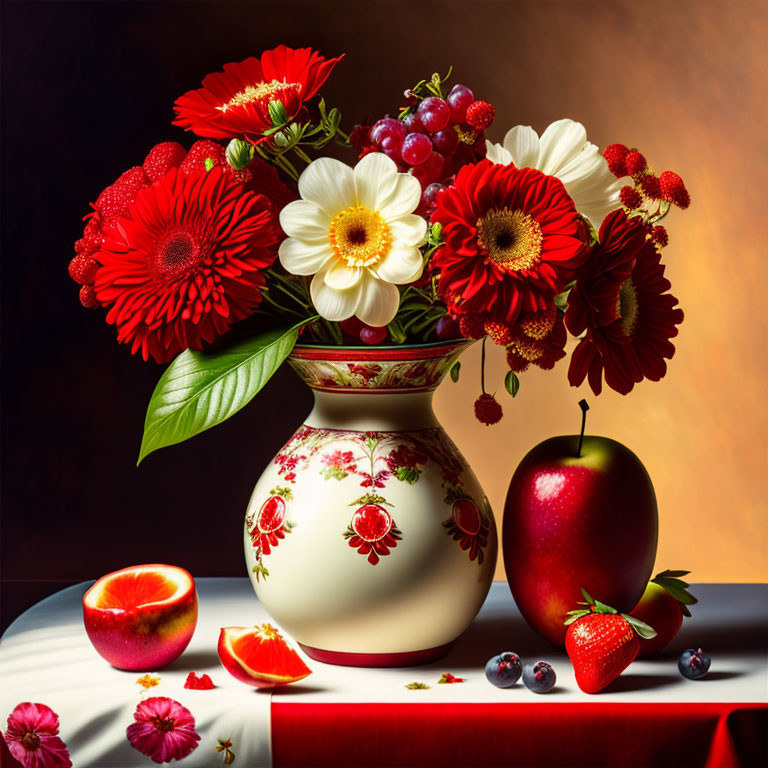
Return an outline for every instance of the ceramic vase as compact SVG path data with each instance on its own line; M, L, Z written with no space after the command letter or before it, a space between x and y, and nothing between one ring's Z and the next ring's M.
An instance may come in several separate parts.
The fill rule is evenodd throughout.
M467 462L439 424L432 409L433 392L469 342L462 341L429 345L366 348L297 346L287 362L314 391L315 407L257 481L246 513L244 536L246 562L253 586L264 607L310 657L329 663L362 666L397 666L426 663L443 655L471 623L484 601L493 578L497 552L497 533L488 500Z

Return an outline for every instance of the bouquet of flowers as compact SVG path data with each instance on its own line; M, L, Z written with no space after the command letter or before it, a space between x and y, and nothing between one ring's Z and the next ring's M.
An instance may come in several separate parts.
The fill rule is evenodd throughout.
M140 457L216 425L242 408L262 387L298 342L340 345L426 343L459 338L483 339L504 347L509 368L504 385L513 397L520 387L519 377L531 364L549 370L564 356L568 332L578 339L569 361L568 380L575 387L586 379L596 395L604 383L624 395L643 379L660 380L674 351L672 340L683 318L659 257L669 235L659 223L673 206L687 208L691 197L675 172L654 173L639 150L616 143L599 152L580 123L565 119L554 122L541 133L521 124L508 130L501 145L485 140L496 110L468 87L436 74L405 91L402 105L392 114L342 131L340 110L328 107L318 92L342 57L326 59L313 50L280 46L206 76L201 87L176 99L174 123L200 137L188 149L174 141L160 143L96 197L69 267L84 307L104 309L121 342L167 366L150 401ZM482 379L482 392L475 404L475 414L485 425L498 422L503 410ZM351 156L351 165L328 155L328 149Z

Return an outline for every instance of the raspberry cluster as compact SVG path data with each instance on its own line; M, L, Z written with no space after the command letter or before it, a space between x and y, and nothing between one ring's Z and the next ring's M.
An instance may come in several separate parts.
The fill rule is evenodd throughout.
M422 202L419 212L426 213L434 207L438 194L450 184L450 179L462 165L475 162L485 155L485 131L493 122L496 110L489 102L475 99L474 93L465 85L456 84L444 98L429 94L422 98L413 91L405 92L408 102L399 119L384 117L373 124L356 126L349 138L361 156L377 150L395 160L401 173L409 171L420 181L422 188Z
M610 171L618 178L629 176L633 179L633 186L627 185L622 188L619 195L621 203L627 211L642 216L647 225L648 238L661 248L668 244L668 235L664 227L653 224L665 215L671 205L675 205L681 209L685 209L691 204L690 196L681 177L672 171L665 171L657 176L651 170L644 155L636 149L631 149L622 144L612 144L603 150L603 156L607 161Z
M104 189L92 205L93 211L87 215L83 235L75 244L75 256L69 263L68 270L71 278L81 286L79 296L81 304L87 308L97 308L99 304L94 289L94 284L99 265L95 255L102 246L104 229L126 213L140 191L160 180L174 167L187 176L205 173L212 167L225 166L245 190L252 190L266 195L278 209L296 197L280 180L274 167L255 157L245 169L236 170L227 163L225 148L212 140L198 140L187 150L178 142L163 142L152 148L141 166L136 166L123 173L114 183Z

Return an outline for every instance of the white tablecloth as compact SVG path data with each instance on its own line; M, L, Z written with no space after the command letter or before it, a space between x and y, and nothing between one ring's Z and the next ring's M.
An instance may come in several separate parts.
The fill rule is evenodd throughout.
M428 666L397 669L364 669L332 666L306 659L314 674L297 684L270 692L256 691L234 680L220 664L215 648L221 626L254 624L270 620L256 598L247 579L202 579L197 580L201 608L197 630L187 651L167 669L157 671L160 683L146 692L136 681L142 673L116 671L100 658L89 643L82 624L81 598L89 584L71 586L33 607L11 625L0 642L0 715L2 726L15 705L24 700L48 704L60 717L62 738L67 745L75 768L122 768L154 764L131 747L125 736L138 702L151 696L169 696L192 711L201 740L197 749L181 762L188 767L223 765L223 753L214 751L220 740L231 740L237 766L270 766L270 700L296 703L369 702L510 702L535 704L563 702L768 702L768 585L694 585L692 590L701 600L666 654L653 660L637 660L615 684L597 697L586 696L577 688L569 660L530 630L517 612L506 584L496 582L480 614L448 656ZM486 659L507 649L519 653L524 661L550 660L559 676L556 689L543 697L532 694L521 683L510 689L497 689L486 682L483 671ZM711 673L701 681L687 681L677 672L676 657L683 648L702 646L712 657ZM184 690L183 684L189 671L210 674L217 688L208 691ZM467 679L463 684L437 684L443 671ZM416 680L431 686L426 690L409 690L404 686Z

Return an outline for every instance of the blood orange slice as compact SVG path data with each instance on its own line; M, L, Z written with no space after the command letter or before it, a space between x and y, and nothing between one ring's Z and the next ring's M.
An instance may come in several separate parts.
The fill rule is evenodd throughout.
M258 688L264 688L293 683L306 677L312 672L300 657L290 646L275 627L266 623L259 626L245 627L227 627L221 628L218 646L218 653L224 667L238 680Z
M198 604L194 581L187 571L179 567L162 564L146 564L127 568L102 576L83 596L84 623L89 638L98 652L116 668L130 670L157 669L170 663L180 656L190 641L197 622Z

